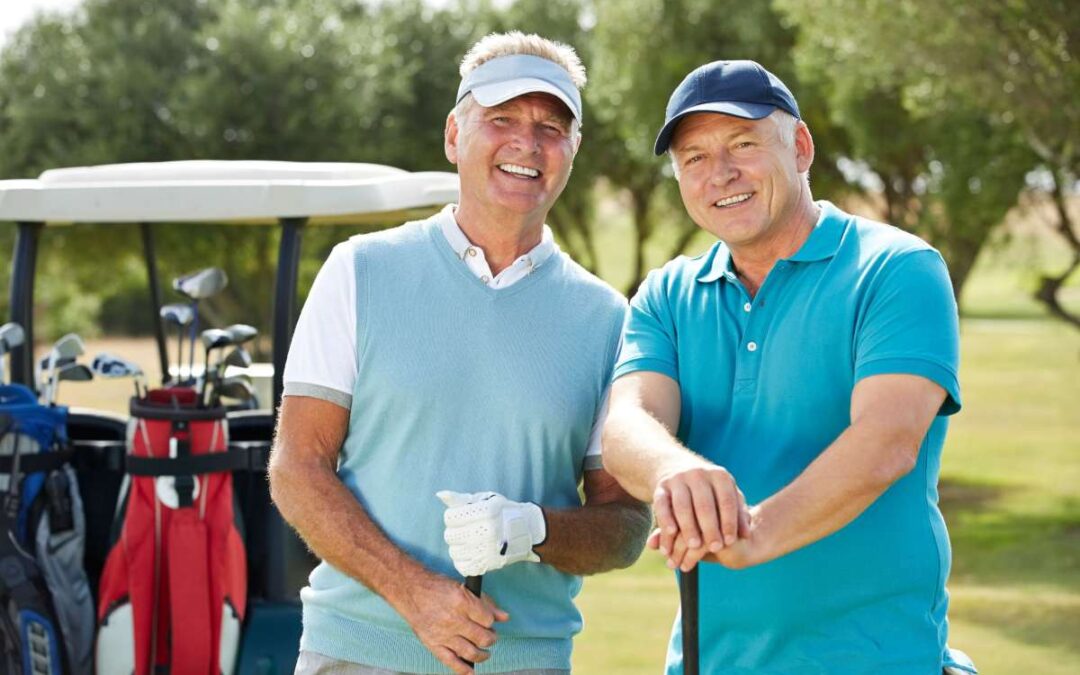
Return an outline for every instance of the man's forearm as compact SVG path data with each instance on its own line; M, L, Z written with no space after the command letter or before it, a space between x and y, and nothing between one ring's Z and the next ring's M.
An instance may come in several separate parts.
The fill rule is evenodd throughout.
M408 602L408 580L427 573L425 568L392 543L343 484L332 468L320 463L293 462L286 466L271 466L271 486L272 498L285 519L298 533L312 551L339 571L359 581L400 611L402 603Z
M652 502L658 480L677 467L687 467L705 461L680 444L673 436L673 432L646 411L638 406L625 405L612 408L603 431L605 468L617 478L622 488L641 501Z
M646 504L627 500L562 510L544 509L547 526L547 536L543 544L534 548L543 562L569 574L588 575L627 567L636 561L642 550L651 525L650 509Z

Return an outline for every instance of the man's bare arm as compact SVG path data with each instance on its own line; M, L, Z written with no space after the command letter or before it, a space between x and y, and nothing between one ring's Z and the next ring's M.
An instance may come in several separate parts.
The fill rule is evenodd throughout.
M657 545L665 555L674 549L676 534L681 532L701 555L731 545L748 525L748 514L743 497L730 473L689 450L674 437L681 411L681 397L678 384L668 376L653 372L635 372L619 378L612 385L610 409L603 433L605 466L628 492L639 499L651 501L661 530Z
M909 472L916 464L922 440L947 395L939 385L923 377L901 374L871 376L859 382L853 392L851 407L851 425L792 482L751 510L751 535L734 546L706 559L735 569L763 563L822 539L848 524L861 514L895 482ZM685 551L685 543L677 543L675 557Z
M578 508L560 510L544 508L547 530L547 536L543 544L533 548L543 561L568 574L587 575L627 567L639 558L651 525L651 517L649 507L624 491L610 474L602 469L586 471L584 477L585 504Z
M285 396L269 466L271 496L286 521L293 526L314 553L340 571L357 580L386 600L413 628L423 643L444 663L458 673L472 673L461 659L480 662L489 658L480 648L492 646L496 636L491 627L494 621L509 618L486 598L482 601L471 596L460 584L426 569L391 542L336 475L338 456L347 431L349 410L317 398Z

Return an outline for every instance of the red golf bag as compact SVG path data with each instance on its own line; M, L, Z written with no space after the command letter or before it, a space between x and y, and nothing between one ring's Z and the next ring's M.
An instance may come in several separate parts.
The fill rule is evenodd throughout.
M127 439L126 474L114 523L114 541L105 563L100 583L96 661L98 675L124 674L227 675L233 672L246 605L247 573L242 530L234 500L231 470L243 459L228 451L227 425L223 408L196 408L196 392L190 388L174 387L150 391L145 398L132 400Z

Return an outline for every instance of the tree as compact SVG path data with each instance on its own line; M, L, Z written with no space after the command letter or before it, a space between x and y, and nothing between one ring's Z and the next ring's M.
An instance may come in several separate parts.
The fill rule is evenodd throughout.
M817 95L795 78L789 54L794 35L766 3L702 0L647 0L636 3L596 3L593 43L593 83L585 96L597 122L593 131L601 139L589 147L604 177L627 196L636 235L636 256L628 293L633 293L647 271L645 247L662 223L675 231L672 245L661 257L665 260L682 253L698 231L685 215L667 161L652 155L653 140L663 122L666 103L673 90L689 72L701 64L720 59L755 59L783 78L799 95L810 124L823 139L836 137L835 131L816 103ZM842 148L839 137L836 144L824 143L814 169L815 188L823 197L836 193L840 174L833 159Z
M1018 199L1026 172L1041 167L1053 177L1051 195L1060 204L1058 229L1073 252L1073 262L1062 274L1045 276L1037 295L1054 313L1080 326L1080 320L1057 303L1057 290L1080 265L1077 231L1063 202L1078 178L1080 115L1074 101L1080 75L1075 39L1080 18L1064 0L1037 0L991 3L938 3L927 0L910 0L903 3L859 2L855 0L775 1L801 31L795 57L805 74L831 83L835 115L852 114L840 122L865 141L858 148L885 183L890 211L901 203L915 204L919 214L896 223L921 227L950 257L957 291L991 228ZM872 126L868 98L882 91L896 103L890 105L897 120L891 129ZM904 155L902 163L879 161L890 147ZM912 198L897 186L935 188Z

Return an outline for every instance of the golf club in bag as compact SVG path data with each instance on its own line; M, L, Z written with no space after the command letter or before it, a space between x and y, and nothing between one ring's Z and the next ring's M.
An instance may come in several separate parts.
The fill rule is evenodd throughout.
M699 675L699 608L698 565L689 572L678 572L680 597L683 668L683 675Z
M17 385L0 385L0 485L5 492L0 511L0 634L3 645L0 672L16 675L60 674L89 675L92 671L93 628L93 601L83 563L86 532L82 503L66 437L67 407L40 405L31 389Z
M0 326L0 383L3 383L3 357L13 349L22 345L25 339L25 333L21 325L11 322Z
M125 479L114 528L117 537L107 555L99 588L96 664L98 675L152 675L158 672L233 674L247 602L247 566L239 513L234 502L232 470L248 466L249 452L229 451L225 409L200 407L196 388L184 386L149 390L143 397L131 399Z

